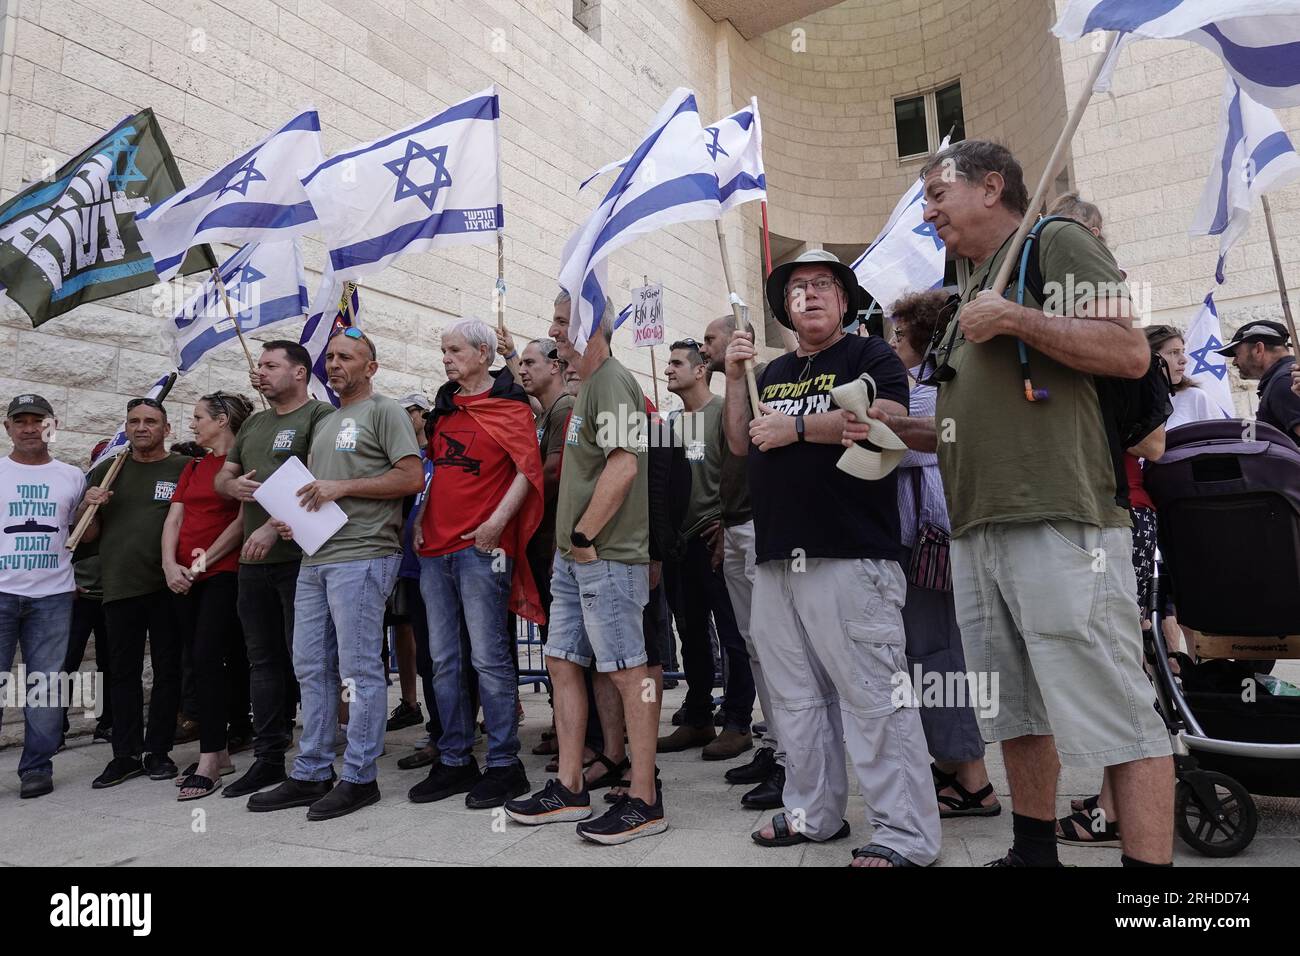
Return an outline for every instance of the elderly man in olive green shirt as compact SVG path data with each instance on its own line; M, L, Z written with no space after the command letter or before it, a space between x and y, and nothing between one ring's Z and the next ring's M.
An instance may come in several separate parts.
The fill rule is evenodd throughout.
M1013 847L998 865L1056 865L1056 786L1060 765L1113 768L1125 865L1168 865L1171 859L1173 778L1168 735L1153 708L1154 692L1144 674L1128 514L1118 503L1110 446L1093 376L1140 378L1150 365L1149 349L1131 321L1128 294L1113 258L1098 238L1072 222L1049 222L1032 248L1042 276L1042 301L1027 287L1023 306L1013 299L1018 277L1013 273L1010 299L989 289L1005 257L1021 251L1009 248L1028 203L1019 163L1004 146L969 139L939 152L924 165L926 218L950 251L971 267L959 310L923 371L940 383L934 419L896 419L880 414L913 449L937 451L951 517L953 585L967 661L989 685L998 677L996 705L977 710L985 740L1002 742L1013 803ZM1029 401L1016 339L1025 344L1034 388L1046 390L1047 398Z

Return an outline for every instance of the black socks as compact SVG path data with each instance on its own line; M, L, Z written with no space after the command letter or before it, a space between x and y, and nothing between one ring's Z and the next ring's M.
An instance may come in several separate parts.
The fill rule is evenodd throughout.
M1013 812L1013 842L1012 851L1028 866L1038 866L1053 867L1059 865L1057 853L1057 842L1055 830L1055 820L1041 820L1021 815Z
M1131 858L1126 855L1121 855L1121 864L1125 867L1172 867L1174 863L1151 863Z

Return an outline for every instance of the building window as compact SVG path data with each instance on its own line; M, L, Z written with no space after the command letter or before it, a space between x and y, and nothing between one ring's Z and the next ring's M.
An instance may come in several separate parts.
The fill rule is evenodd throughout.
M599 43L600 0L572 0L572 22Z
M901 162L925 157L937 149L943 137L951 133L951 143L965 139L964 120L959 82L954 81L936 89L895 99L894 104L898 157Z

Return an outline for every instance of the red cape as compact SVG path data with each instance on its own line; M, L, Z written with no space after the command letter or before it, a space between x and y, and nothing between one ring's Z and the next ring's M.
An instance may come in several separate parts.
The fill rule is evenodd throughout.
M526 547L542 521L544 509L542 464L536 436L536 427L530 404L513 399L489 397L461 406L509 455L520 473L528 479L529 491L522 505L504 532L502 545L513 557L513 566L509 609L517 615L538 625L546 623L546 615L526 555Z

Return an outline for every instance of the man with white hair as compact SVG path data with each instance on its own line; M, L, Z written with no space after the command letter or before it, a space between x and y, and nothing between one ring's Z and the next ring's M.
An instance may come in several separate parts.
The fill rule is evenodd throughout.
M434 693L441 723L440 756L426 779L409 791L411 801L424 804L467 791L466 805L473 809L497 807L530 789L520 760L516 716L517 685L511 636L506 629L507 611L540 624L545 619L526 555L526 546L542 519L544 479L529 399L508 368L490 374L497 342L493 329L480 319L465 319L450 326L440 339L447 382L437 392L432 413L429 456L433 463L432 478L414 525L414 544L421 564L420 585L427 613ZM473 755L474 721L463 671L471 661L476 673L488 738L487 771L481 775ZM469 631L470 662L464 661L459 622L462 614Z

